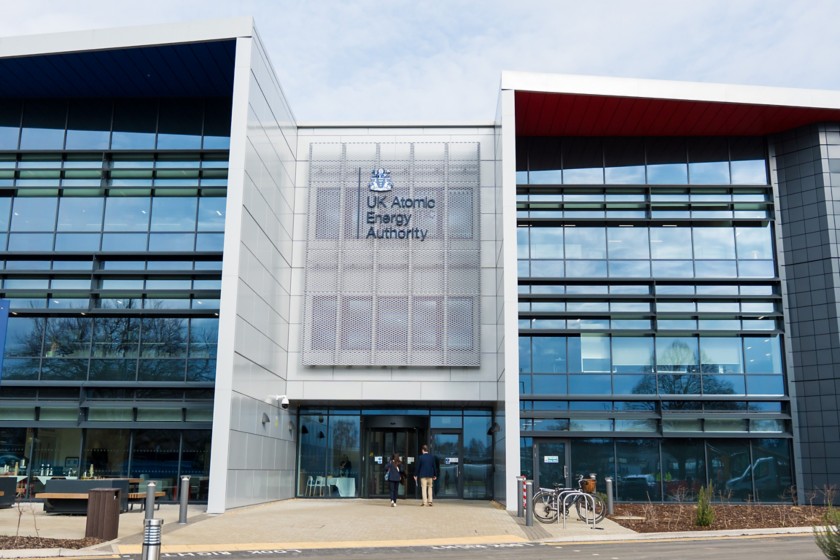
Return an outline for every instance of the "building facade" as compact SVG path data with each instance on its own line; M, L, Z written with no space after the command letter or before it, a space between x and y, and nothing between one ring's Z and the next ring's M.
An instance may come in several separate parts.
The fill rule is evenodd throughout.
M191 476L190 493L212 512L291 497L384 497L383 464L396 452L411 470L422 443L430 444L440 463L438 497L516 502L515 476L523 474L544 485L591 473L613 477L618 500L685 500L711 482L731 500L787 501L835 484L840 473L837 303L833 184L840 176L840 94L830 92L504 73L496 118L485 123L306 124L295 120L250 19L15 38L0 48L0 221L3 251L2 294L9 308L0 391L0 468L18 476L23 497L36 493L50 476L128 476L156 480L174 501L180 475ZM418 494L410 476L400 492L408 499Z

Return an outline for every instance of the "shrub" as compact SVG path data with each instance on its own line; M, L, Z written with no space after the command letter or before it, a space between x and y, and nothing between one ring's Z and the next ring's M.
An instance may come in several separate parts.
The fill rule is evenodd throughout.
M715 519L715 515L711 505L711 499L714 494L714 489L712 484L709 484L708 488L704 487L701 487L698 493L696 524L702 527L707 527L711 526Z
M829 560L840 560L840 510L832 508L830 508L824 517L824 526L820 527L814 527L815 539L817 545Z

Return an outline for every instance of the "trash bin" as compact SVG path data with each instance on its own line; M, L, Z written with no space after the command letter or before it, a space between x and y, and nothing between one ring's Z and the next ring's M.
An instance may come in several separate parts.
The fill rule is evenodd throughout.
M91 537L108 541L117 538L118 533L120 509L120 488L97 488L89 490L85 538Z

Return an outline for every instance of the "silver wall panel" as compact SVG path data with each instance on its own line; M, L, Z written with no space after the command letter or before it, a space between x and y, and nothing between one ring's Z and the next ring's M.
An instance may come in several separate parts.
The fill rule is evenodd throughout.
M480 366L480 202L480 155L478 142L407 142L337 143L311 143L310 158L303 343L302 364L316 366L356 365L363 366ZM388 170L390 182L381 179L376 186L376 171Z

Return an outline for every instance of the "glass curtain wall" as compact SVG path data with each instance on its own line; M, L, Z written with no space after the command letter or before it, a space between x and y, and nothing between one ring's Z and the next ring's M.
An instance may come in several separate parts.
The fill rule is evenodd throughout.
M774 242L774 212L764 138L518 138L517 143L517 240L519 291L519 381L523 441L569 437L573 473L604 472L616 476L618 499L686 499L694 496L699 486L711 481L735 499L753 498L781 499L783 487L790 479L790 412L783 363L783 318ZM754 452L769 434L773 449L785 449L760 464L780 473L763 493ZM713 440L722 436L737 443Z
M399 416L426 417L430 430L442 430L460 433L463 449L461 455L463 497L470 499L492 499L493 424L491 410L444 411L431 409L393 410L349 410L337 408L307 409L300 410L298 421L298 476L297 495L303 497L362 497L362 480L365 475L365 461L371 461L374 457L362 457L365 417ZM400 429L392 429L394 437L401 437ZM419 454L419 449L408 449L409 453ZM410 473L413 468L412 464L407 464ZM382 470L374 467L377 474ZM376 491L369 488L368 493Z
M0 100L0 296L12 302L0 390L0 430L4 421L30 422L39 442L46 441L44 421L57 430L55 452L46 451L53 473L71 469L98 476L132 476L174 481L181 474L195 474L194 497L206 500L206 456L212 415L227 180L230 116L230 98L104 99Z

